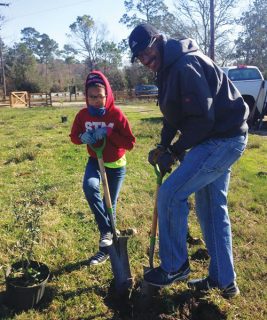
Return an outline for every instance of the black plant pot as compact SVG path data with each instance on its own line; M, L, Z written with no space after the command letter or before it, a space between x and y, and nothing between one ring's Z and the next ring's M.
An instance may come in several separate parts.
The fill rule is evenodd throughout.
M67 116L61 116L61 121L62 123L67 122L68 118Z
M45 264L34 261L30 261L30 267L40 272L39 282L29 286L25 286L22 281L19 281L14 278L9 277L12 269L18 270L22 265L22 262L17 262L11 265L11 267L7 270L6 277L6 304L10 307L18 311L22 310L26 310L35 307L41 300L44 294L46 284L49 278L50 273L49 269Z

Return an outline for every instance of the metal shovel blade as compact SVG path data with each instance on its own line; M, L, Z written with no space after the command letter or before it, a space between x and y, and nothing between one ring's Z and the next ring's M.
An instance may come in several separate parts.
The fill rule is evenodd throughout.
M111 262L112 269L114 277L115 289L117 293L121 295L126 294L132 285L132 279L129 262L127 250L127 243L128 237L117 237L117 238L111 246L107 247Z
M151 285L143 279L141 282L140 287L140 294L139 298L137 302L137 305L140 310L147 310L148 307L153 303L153 299L157 294L160 289L159 287ZM143 266L143 272L144 276L149 270L150 272L151 268L146 266Z

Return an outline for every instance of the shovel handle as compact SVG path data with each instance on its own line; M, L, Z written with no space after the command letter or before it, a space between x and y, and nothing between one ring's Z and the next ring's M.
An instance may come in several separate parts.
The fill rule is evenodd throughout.
M158 193L160 185L157 184L155 196L155 200L154 205L152 221L151 232L151 237L156 237L157 229L157 224L158 216L157 205Z
M158 165L157 164L154 166L154 170L156 174L157 178L157 183L155 199L153 214L152 222L151 233L151 237L156 237L157 229L158 212L157 209L157 202L159 189L162 183L162 178L163 178Z
M150 268L153 268L153 260L155 247L157 232L158 215L157 204L158 195L159 189L162 183L162 178L163 178L158 165L157 164L154 166L154 170L156 174L157 178L157 184L155 198L154 208L153 212L151 229L150 234L150 239L149 256L149 260Z
M154 167L154 170L157 177L157 184L159 187L162 183L162 181L163 177L158 165L157 163Z
M111 225L114 241L117 242L117 237L116 230L114 222L113 213L113 209L110 194L107 177L103 159L103 151L105 147L106 143L106 137L103 137L103 142L101 146L97 147L90 145L90 148L96 153L99 166L100 173L102 180L104 194L104 198L108 213L109 218Z
M103 157L103 151L106 145L106 137L103 138L103 143L99 146L97 147L90 144L91 145L89 145L92 150L96 153L97 157L97 159L102 159Z

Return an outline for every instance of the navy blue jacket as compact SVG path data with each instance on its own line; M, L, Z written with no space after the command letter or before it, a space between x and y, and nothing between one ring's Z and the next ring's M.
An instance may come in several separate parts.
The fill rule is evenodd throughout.
M238 91L218 66L208 57L201 52L195 42L191 39L176 40L172 39L164 40L163 49L162 65L157 74L157 82L159 90L159 105L164 118L160 144L166 147L170 145L177 132L180 131L180 135L178 141L173 144L173 150L177 155L211 137L233 137L247 132L248 128L246 121L249 114L249 109Z

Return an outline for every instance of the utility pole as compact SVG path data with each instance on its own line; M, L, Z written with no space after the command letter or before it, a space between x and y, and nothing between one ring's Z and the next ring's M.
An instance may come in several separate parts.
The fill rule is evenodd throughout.
M210 0L210 51L210 57L214 62L215 60L215 43L214 20L214 0Z
M4 61L2 51L2 40L0 36L0 59L1 67L1 71L3 86L3 100L6 100L6 93L7 95L6 88L5 71L4 65Z
M1 36L0 37L0 59L1 67L1 71L3 86L3 100L6 100L6 93L7 95L6 88L5 71L3 55L3 44ZM0 3L0 6L3 6L8 7L9 5L9 3ZM0 29L1 31L1 27L0 25Z

